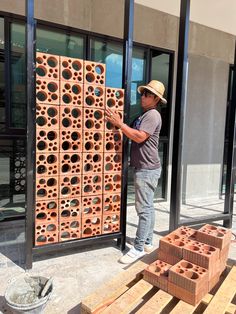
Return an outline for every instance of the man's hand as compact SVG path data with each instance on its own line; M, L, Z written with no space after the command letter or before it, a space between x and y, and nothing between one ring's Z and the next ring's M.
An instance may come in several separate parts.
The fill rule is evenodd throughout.
M116 112L110 109L111 108L106 108L105 111L105 119L114 125L119 128L121 128L122 124L123 124L121 116Z

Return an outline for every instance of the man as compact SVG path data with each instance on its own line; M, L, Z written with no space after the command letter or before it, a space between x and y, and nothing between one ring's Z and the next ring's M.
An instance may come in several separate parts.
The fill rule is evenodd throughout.
M156 109L159 102L167 103L163 97L165 89L163 84L153 79L148 85L138 87L138 91L141 95L141 103L143 114L136 119L131 127L123 123L119 115L108 108L106 110L106 119L119 128L128 138L132 140L131 147L130 165L134 168L135 205L136 210L139 218L138 226L133 246L128 253L121 257L119 261L125 264L130 264L152 250L152 243L155 220L155 212L153 203L154 195L161 173L161 165L158 153L159 137L162 122L160 114Z

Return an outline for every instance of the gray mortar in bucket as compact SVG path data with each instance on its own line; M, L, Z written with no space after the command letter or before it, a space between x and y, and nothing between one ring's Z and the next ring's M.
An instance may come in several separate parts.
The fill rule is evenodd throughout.
M51 294L52 290L52 278L49 279L45 277L39 276L30 276L26 275L13 281L7 288L5 295L6 302L9 307L13 313L18 314L16 313L38 314L42 313Z

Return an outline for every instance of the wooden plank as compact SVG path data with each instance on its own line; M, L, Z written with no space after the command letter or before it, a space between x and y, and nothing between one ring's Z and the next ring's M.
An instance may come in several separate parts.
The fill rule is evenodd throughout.
M123 293L128 290L128 288L132 282L141 277L141 273L146 267L157 259L157 249L150 253L146 255L140 260L135 263L126 270L120 273L109 282L105 284L100 287L93 293L88 296L84 299L82 301L80 305L80 309L82 313L96 313L111 303Z
M227 314L235 314L236 312L236 305L231 303L227 308L226 312L224 313Z
M117 299L101 313L104 314L121 314L130 313L130 309L131 309L141 300L144 295L150 291L153 287L153 285L142 279L141 279L131 288Z
M235 294L236 280L236 266L234 266L230 271L229 273L223 282L219 289L206 309L203 313L205 314L220 313L225 313L225 312L230 304Z
M139 310L137 310L136 314L149 314L154 313L156 314L161 313L161 312L166 305L173 299L173 296L162 290L158 290L155 294L155 295L150 298Z

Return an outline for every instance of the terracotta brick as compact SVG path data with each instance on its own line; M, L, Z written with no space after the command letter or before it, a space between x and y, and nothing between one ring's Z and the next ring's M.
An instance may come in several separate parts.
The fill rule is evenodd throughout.
M84 93L83 104L84 108L90 108L105 109L105 90L104 86L98 86L90 84L84 84Z
M123 140L122 135L118 130L117 132L113 131L115 132L105 132L104 147L104 152L122 152L122 148Z
M61 130L60 133L60 152L73 152L77 153L82 151L82 135L81 131L72 129L68 130Z
M66 130L82 131L83 121L83 113L82 108L77 107L73 106L69 107L65 106L60 106L60 129L63 130L68 131Z
M61 105L65 105L67 107L73 106L77 106L82 107L83 103L83 85L78 83L65 81L61 81L60 84L60 103Z
M103 214L102 221L102 233L105 234L119 232L120 230L120 212L112 212L114 213L107 214Z
M116 194L109 193L111 194L104 194L103 197L103 212L104 214L108 214L114 212L120 212L121 202L121 197L120 193L114 193Z
M43 78L55 80L59 80L59 56L55 55L48 54L44 53L37 52L36 55L36 79L41 79Z
M55 200L37 201L36 200L35 213L35 220L36 224L48 223L53 222L57 222L58 220L58 200L56 199Z
M56 200L54 199L58 198L58 177L54 176L56 177L47 177L37 178L36 176L36 201L49 200Z
M209 292L215 287L218 282L220 278L220 272L218 271L209 281L208 286L208 290Z
M76 174L74 175L70 175L62 176L62 174L59 178L59 197L62 198L75 198L81 195L81 176L80 174Z
M57 243L58 241L58 223L52 222L54 223L47 223L37 224L35 227L35 244L36 246L48 244L53 243Z
M58 130L40 129L41 130L36 130L36 152L39 153L47 152L51 152L55 153L59 151L59 132Z
M83 174L92 173L102 173L103 171L103 154L101 153L83 153Z
M77 239L81 238L81 220L79 216L78 218L74 218L70 220L66 220L60 221L60 222L59 241L66 241L70 240Z
M98 130L103 131L104 129L104 110L99 109L95 108L85 108L84 106L83 113L83 121L84 121L83 125L83 129L86 130L91 130L96 131Z
M50 105L37 103L36 106L36 127L38 130L44 128L42 129L47 129L51 130L52 129L59 129L59 107L57 106Z
M230 244L232 234L230 229L227 229L207 224L198 230L196 239L199 241L218 248L221 249Z
M163 261L171 265L173 265L177 263L181 260L182 260L182 257L179 257L171 254L171 252L169 253L163 251L159 248L157 253L157 257L158 259Z
M82 197L82 216L83 218L97 216L101 216L102 214L102 209L103 199L102 195L96 195L94 196L88 196Z
M36 174L37 178L42 177L53 176L57 176L59 173L59 166L58 153L37 153L36 156Z
M102 193L102 188L103 184L102 179L102 174L96 173L98 174L90 174L82 175L82 196L93 195L97 195Z
M83 132L83 152L103 152L104 147L103 149L104 133L101 131L87 131Z
M145 269L143 273L144 277L144 280L148 281L151 284L167 292L168 290L168 272L172 265L169 264L164 262L161 260L157 260L151 264Z
M39 103L44 103L52 105L59 105L60 100L59 97L59 83L60 82L47 79L36 79L36 101Z
M75 152L73 153L59 153L59 167L60 175L76 175L81 173L82 171L82 153L79 153Z
M84 62L82 59L78 59L69 57L60 56L60 80L63 81L68 81L80 83L83 83L83 78Z
M110 174L106 173L103 177L103 193L116 193L121 191L121 180L122 178L120 173L114 173Z
M190 262L183 260L182 260L176 264L169 269L169 281L191 293L196 294L201 290L204 290L206 294L208 291L208 270L204 268Z
M120 89L111 87L106 87L106 107L120 111L123 111L124 109L124 89Z
M59 211L59 222L61 222L67 220L72 220L74 219L80 221L82 209L82 204L81 197L78 196L74 198L63 199L59 199L60 208Z
M166 236L161 238L159 243L159 247L162 251L172 255L176 257L181 259L183 256L183 248L187 245L191 244L194 241L187 237L182 237L179 235L173 232L172 233Z
M91 84L101 85L104 86L105 84L105 79L106 65L104 64L91 61L86 61L85 59L84 64L84 83Z
M109 173L114 172L121 173L122 169L122 153L104 153L104 173Z
M82 238L84 238L96 236L101 234L101 216L98 216L96 217L82 218Z

